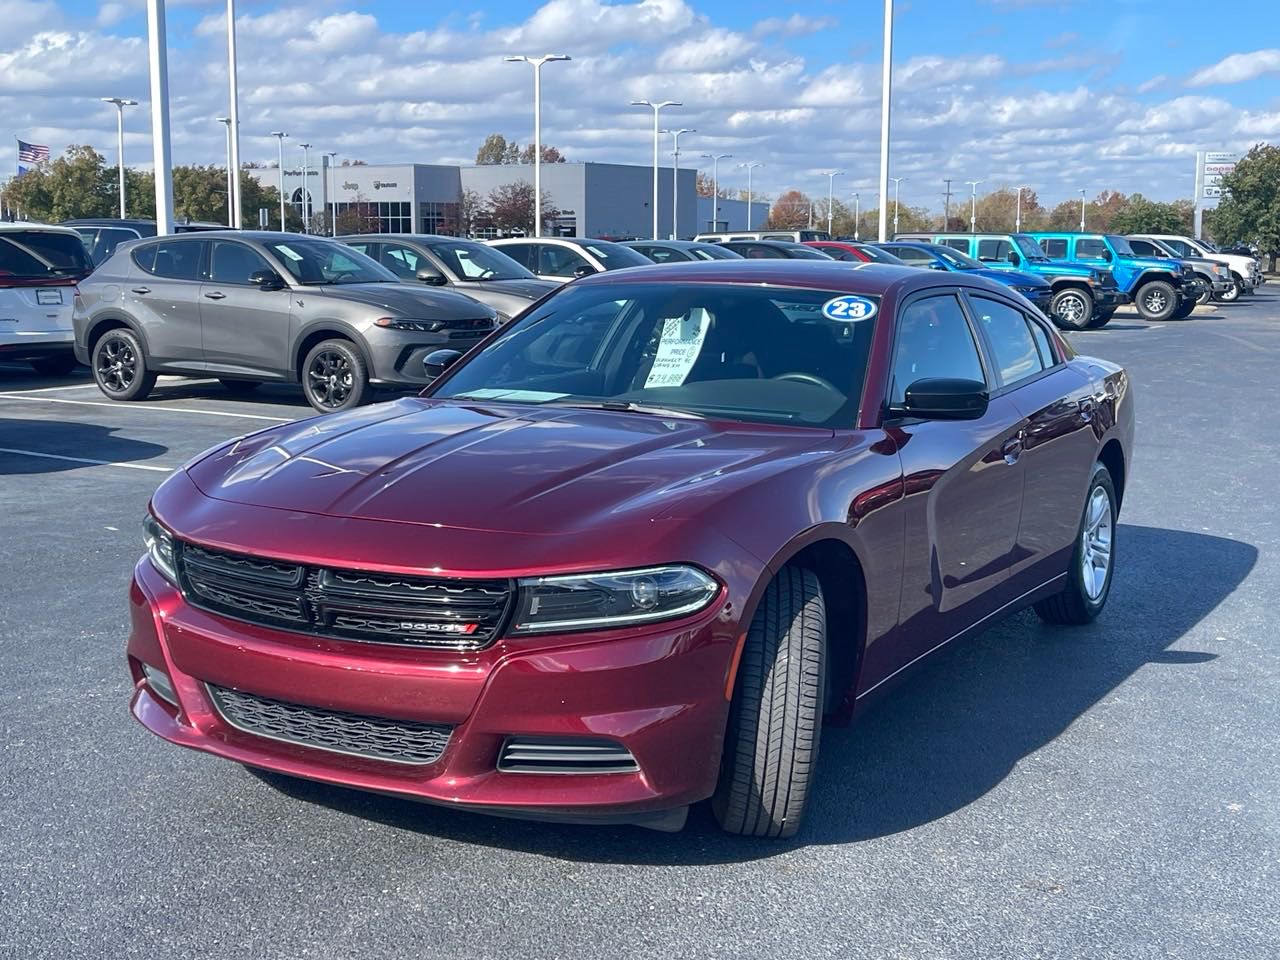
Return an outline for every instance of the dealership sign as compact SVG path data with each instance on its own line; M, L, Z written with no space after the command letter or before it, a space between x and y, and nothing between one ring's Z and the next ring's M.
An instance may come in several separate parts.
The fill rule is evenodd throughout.
M1216 200L1222 195L1221 181L1223 177L1233 171L1239 158L1238 154L1225 152L1205 152L1198 154L1197 175L1198 188L1197 193L1197 200L1207 199Z

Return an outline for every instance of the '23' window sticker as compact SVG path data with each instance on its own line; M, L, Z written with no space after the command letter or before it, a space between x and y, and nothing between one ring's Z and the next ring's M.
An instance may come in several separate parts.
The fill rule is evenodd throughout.
M831 299L824 303L821 310L823 316L830 320L844 322L852 322L870 319L877 313L878 307L875 301L865 297L853 295L846 295Z

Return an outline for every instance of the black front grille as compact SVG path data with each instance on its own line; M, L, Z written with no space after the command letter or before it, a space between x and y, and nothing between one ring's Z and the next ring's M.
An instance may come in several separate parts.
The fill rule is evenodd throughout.
M368 758L410 764L428 764L437 761L447 747L452 731L452 726L367 716L280 701L208 684L207 690L221 717L231 726L250 734L327 751Z
M177 551L180 582L187 601L198 608L252 623L337 639L448 649L477 649L488 645L501 632L515 593L510 581L407 576L305 566L180 544Z

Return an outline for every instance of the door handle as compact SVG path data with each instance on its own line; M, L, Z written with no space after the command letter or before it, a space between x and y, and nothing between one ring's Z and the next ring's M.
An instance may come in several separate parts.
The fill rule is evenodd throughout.
M145 287L136 287L132 288L132 292L139 294L147 294L151 292L150 288L143 286Z
M1023 450L1023 439L1020 432L1018 435L1011 438L1004 443L1001 449L1002 456L1007 464L1012 465L1017 462Z
M214 300L218 300L225 299L225 294L214 291L216 292L205 293L204 296L209 299Z

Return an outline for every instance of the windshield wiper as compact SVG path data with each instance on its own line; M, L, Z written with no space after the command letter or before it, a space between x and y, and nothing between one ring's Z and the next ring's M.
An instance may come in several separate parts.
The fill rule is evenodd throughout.
M548 405L625 412L630 412L656 416L665 416L692 419L705 419L702 415L685 410L621 400L583 401L555 401Z

